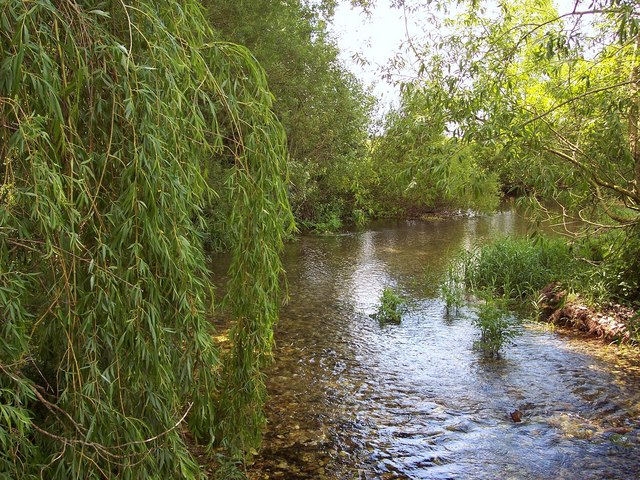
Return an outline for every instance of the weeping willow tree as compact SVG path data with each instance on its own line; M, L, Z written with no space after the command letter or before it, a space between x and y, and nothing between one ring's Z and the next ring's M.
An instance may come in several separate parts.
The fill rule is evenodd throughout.
M281 268L278 255L290 217L283 181L285 141L282 129L273 116L264 74L246 49L215 40L195 0L157 2L0 0L0 389L0 478L199 478L203 473L187 447L187 436L210 446L222 444L237 456L257 445L264 391L260 370L269 356ZM226 300L236 320L232 329L233 348L225 358L218 353L207 316L211 306L210 280L202 248L203 211L214 208L226 194L230 205L229 232L233 257ZM224 191L212 192L203 172L216 163L227 171Z

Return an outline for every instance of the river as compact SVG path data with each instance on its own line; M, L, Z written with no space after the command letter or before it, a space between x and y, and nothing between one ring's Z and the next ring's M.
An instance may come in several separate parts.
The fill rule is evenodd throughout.
M305 236L287 246L284 257L290 296L276 331L275 363L268 372L268 426L263 447L248 470L251 479L640 479L640 364L635 353L524 321L519 335L500 360L487 361L471 347L478 335L471 323L473 309L463 308L460 315L447 317L435 285L455 251L499 234L523 234L528 225L512 209L490 216L427 221L396 221L375 223L366 230L331 236ZM414 301L399 325L381 326L372 316L385 286L396 288ZM522 421L516 424L509 415L515 409L522 411Z

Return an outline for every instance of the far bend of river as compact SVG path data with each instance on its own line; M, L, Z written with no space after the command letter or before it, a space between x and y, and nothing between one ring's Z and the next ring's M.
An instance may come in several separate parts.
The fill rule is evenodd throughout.
M626 357L611 346L533 325L522 326L522 334L499 361L485 361L471 346L478 335L471 323L472 310L468 308L460 316L447 319L443 303L425 283L442 274L452 253L494 235L525 232L525 222L510 210L492 216L423 222L397 221L373 224L368 230L333 236L305 236L286 248L284 259L289 285L290 302L283 308L276 334L275 364L268 370L268 425L263 448L248 471L251 479L640 479L640 362L630 353ZM416 301L399 325L382 326L371 317L384 286L396 287ZM514 423L508 414L518 408L523 413L522 423Z

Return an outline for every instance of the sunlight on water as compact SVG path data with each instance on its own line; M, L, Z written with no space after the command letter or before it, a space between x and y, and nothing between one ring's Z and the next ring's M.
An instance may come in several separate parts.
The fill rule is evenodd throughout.
M285 258L291 301L283 310L277 333L276 363L269 372L268 428L263 449L250 472L251 478L368 479L559 479L637 478L640 471L638 424L640 381L637 354L623 355L616 349L598 342L567 336L540 326L526 326L501 361L484 361L471 347L477 335L470 322L472 310L466 307L458 317L446 318L442 301L426 291L425 271L438 277L456 251L500 234L525 232L526 224L512 211L486 217L462 218L429 222L389 222L376 224L366 231L326 237L306 237L287 247ZM383 289L390 285L415 300L400 325L381 325L371 317ZM509 414L518 409L523 421L514 424Z

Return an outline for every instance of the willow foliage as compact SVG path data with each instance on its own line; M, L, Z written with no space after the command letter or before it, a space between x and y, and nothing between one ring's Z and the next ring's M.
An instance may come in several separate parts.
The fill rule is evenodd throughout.
M499 197L499 184L497 175L483 165L481 159L483 155L492 153L489 148L482 148L478 145L468 145L451 136L447 124L445 113L433 96L425 94L428 90L408 87L403 90L400 107L386 115L385 132L373 143L372 154L375 169L379 177L386 180L378 186L378 197L396 207L427 209L443 207L471 209L482 211L490 211L496 207Z
M511 0L498 3L474 1L463 2L468 8L447 19L432 35L412 40L413 51L420 59L416 78L408 86L430 101L464 142L482 146L493 158L486 156L485 164L500 174L505 186L529 195L539 211L564 223L581 223L598 230L620 229L635 237L640 221L640 141L639 131L640 94L640 11L636 0L577 0L564 5L560 13L552 0ZM540 197L561 205L562 215L557 215L538 204ZM430 3L416 0L414 8ZM435 2L442 9L449 2Z
M282 182L285 136L270 110L271 101L264 75L248 51L235 45L216 42L196 1L130 2L33 1L0 0L0 331L0 478L197 478L202 474L186 445L187 426L196 439L227 444L235 454L252 447L257 439L264 389L259 370L271 349L271 326L275 320L281 237L291 218ZM204 208L225 192L210 192L203 173L211 163L224 164L229 173L226 187L233 209L229 223L234 252L227 298L238 321L233 330L234 349L226 360L217 351L207 317L211 287L200 240Z

